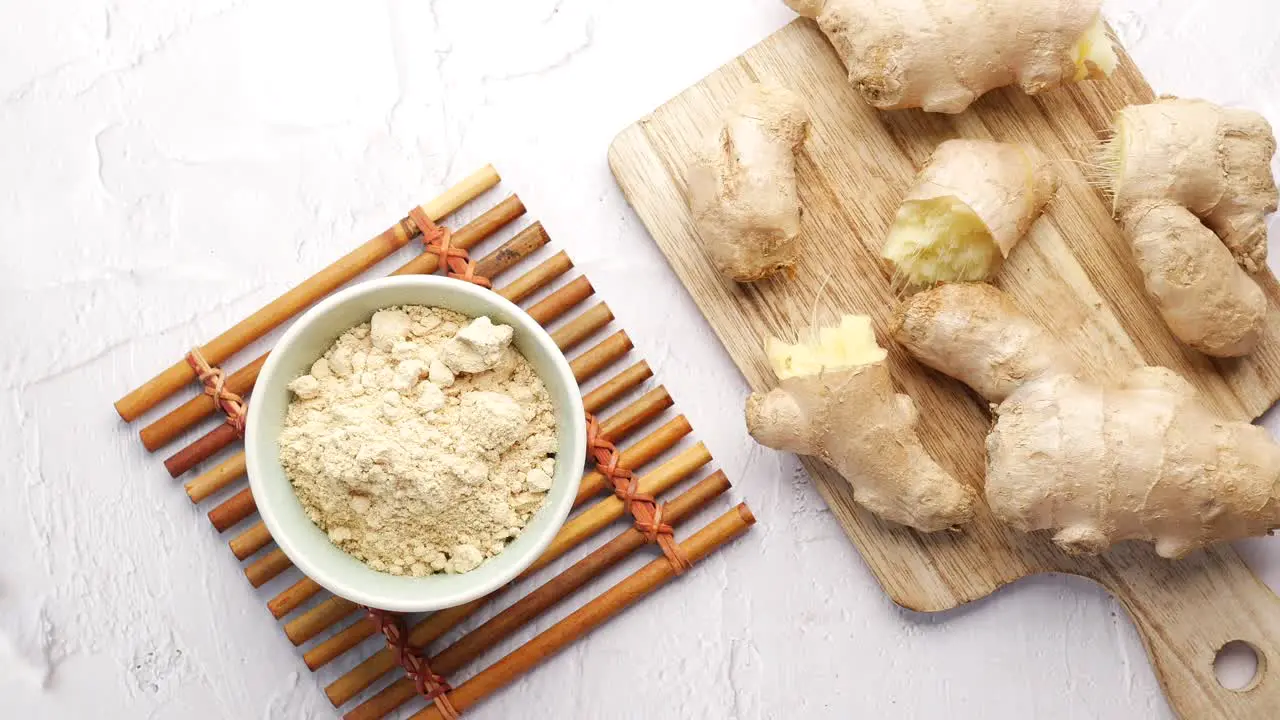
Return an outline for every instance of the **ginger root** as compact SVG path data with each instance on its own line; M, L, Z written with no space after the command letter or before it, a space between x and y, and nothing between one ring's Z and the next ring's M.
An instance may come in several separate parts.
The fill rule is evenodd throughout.
M1118 62L1099 11L1101 0L971 0L923 3L906 0L784 0L796 13L816 19L848 70L850 80L868 103L880 109L921 108L929 112L960 113L988 90L1014 84L1030 95L1062 84L1109 76Z
M781 384L766 394L752 393L746 404L746 424L755 441L772 448L817 457L836 469L852 486L855 501L885 519L928 532L952 528L972 520L976 493L940 467L925 451L914 431L919 416L910 397L895 393L885 361L886 353L877 343L868 317L849 315L835 328L823 328L814 343L790 345L770 338L766 353Z
M1150 104L1125 107L1115 117L1113 136L1101 146L1099 162L1105 185L1114 197L1114 208L1144 276L1145 285L1170 330L1182 342L1206 354L1221 357L1245 356L1256 347L1266 315L1266 296L1249 274L1264 269L1267 249L1266 215L1277 210L1277 191L1269 165L1277 146L1269 124L1262 116L1247 110L1227 109L1199 100L1164 98Z
M803 104L793 92L779 86L758 84L745 88L725 114L722 125L694 155L687 174L688 198L694 221L704 245L718 270L738 282L757 281L795 264L799 252L798 241L802 211L798 196L794 155L807 137L809 119Z
M892 265L896 278L911 286L929 286L942 282L988 280L1037 218L1057 188L1057 177L1047 160L1034 148L1017 144L953 138L940 144L922 169L897 212L881 253Z
M1082 380L1069 352L995 288L984 284L950 284L912 296L895 312L893 336L924 364L967 384L995 406L996 421L987 438L986 500L997 518L1021 531L1054 530L1054 542L1070 553L1100 553L1120 540L1152 541L1159 556L1175 559L1210 543L1260 535L1280 526L1280 448L1261 427L1217 418L1198 398L1193 386L1167 368L1135 368L1119 385L1109 386Z

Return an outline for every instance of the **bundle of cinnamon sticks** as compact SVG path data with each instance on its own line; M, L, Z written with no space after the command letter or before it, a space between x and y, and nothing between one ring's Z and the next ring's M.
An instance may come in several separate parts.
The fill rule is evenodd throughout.
M495 280L495 291L523 306L535 320L549 329L560 350L569 353L599 334L604 338L570 360L578 384L592 383L633 349L626 331L603 332L614 316L602 301L565 319L595 293L591 283L581 274L551 291L550 286L574 268L565 252L553 254L505 285L500 277L547 245L550 237L536 221L478 260L476 273ZM470 707L671 579L677 570L661 555L556 624L446 694L456 710ZM652 538L634 526L627 528L439 652L425 652L435 673L451 675L642 547ZM210 364L219 364L395 252L420 234L413 220L408 216L198 349ZM378 632L378 626L350 601L330 594L302 575L276 593L267 605L296 646L317 640L302 656L310 669L319 670ZM652 469L647 467L674 448L693 431L685 417L677 414L620 452L619 466L638 471L638 492L657 497L698 473L712 458L700 442L679 450ZM580 509L564 526L544 554L517 581L532 577L627 514L629 505L613 494L605 476L593 470L584 474L575 503ZM236 452L185 483L186 491L195 505L230 492L207 513L218 533L238 527L255 515L256 505L248 485L231 494L245 474L244 452ZM255 588L295 571L260 520L239 531L228 543ZM156 452L221 411L220 403L191 384L196 396L141 429L140 436L146 449ZM617 444L660 419L674 404L666 390L661 385L644 392L601 422L601 437ZM123 419L133 421L197 379L188 363L181 360L115 403ZM695 562L747 530L755 520L745 505L738 505L679 543L689 562ZM329 684L325 691L336 707L344 705L397 668L392 651L378 651ZM234 424L222 422L165 460L166 469L176 478L198 467L240 439ZM584 407L592 414L603 413L640 388L653 374L644 360L628 365L584 394ZM513 194L453 233L452 246L473 249L525 214L524 204ZM426 617L408 627L408 643L423 649L492 603L503 591ZM440 221L499 183L497 172L486 166L420 208L434 221ZM676 527L730 488L724 474L716 470L666 503L664 521ZM415 683L401 676L349 712L347 718L381 718L417 696ZM226 391L249 396L265 358L264 354L224 377ZM438 256L424 250L392 274L436 272ZM439 712L432 704L413 717L436 717Z

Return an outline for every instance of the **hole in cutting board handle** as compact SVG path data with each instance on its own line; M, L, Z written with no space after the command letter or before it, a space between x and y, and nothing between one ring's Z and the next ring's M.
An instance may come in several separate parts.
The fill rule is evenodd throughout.
M1247 692L1258 685L1266 671L1266 658L1258 648L1249 642L1241 640L1232 640L1218 649L1213 662L1213 670L1219 684L1226 689L1238 692Z

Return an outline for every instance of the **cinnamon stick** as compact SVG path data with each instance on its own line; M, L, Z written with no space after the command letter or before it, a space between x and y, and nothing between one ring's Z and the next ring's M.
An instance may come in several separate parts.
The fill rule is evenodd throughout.
M295 646L300 645L314 637L358 609L357 604L338 596L332 596L295 620L285 624L285 633Z
M631 526L611 540L432 657L428 661L433 671L446 677L458 671L517 630L556 605L587 583L610 569L648 543L644 533ZM717 471L669 502L663 516L673 528L728 489L730 485L723 472ZM407 678L400 678L344 716L349 720L372 720L383 717L417 695L415 683Z
M526 227L497 249L477 262L475 271L477 275L491 279L504 272L549 242L549 237L540 222L535 221L532 225Z
M592 334L612 321L613 315L605 303L600 302L590 308L568 323L551 334L553 340L562 351L566 351L579 344Z
M547 297L528 308L527 312L539 325L544 325L560 317L570 309L583 301L594 293L593 287L585 276L579 276Z
M624 330L620 330L570 361L570 367L575 376L575 380L580 384L587 381L632 349L633 345L629 337Z
M456 711L464 712L569 645L666 583L675 576L675 570L666 558L662 557L653 561L514 651L447 694ZM717 549L746 532L756 520L744 502L715 520L680 544L690 563L696 563ZM443 720L439 712L432 704L412 716L412 720Z
M268 602L268 609L276 619L281 619L308 600L324 588L310 578L305 576Z
M315 671L361 643L378 632L378 628L371 619L366 616L357 620L325 640L303 654L304 661L310 670ZM435 617L436 613L429 617Z
M201 352L211 365L219 365L234 354L401 247L420 232L408 217L309 278L201 347ZM185 360L179 360L166 370L126 395L114 404L123 420L130 422L196 378L195 373ZM492 166L486 166L447 190L439 197L422 206L422 210L433 220L442 219L497 184L500 178Z
M263 521L259 521L248 529L235 537L229 543L230 548L237 559L243 561L260 550L273 540Z
M276 548L252 563L245 568L245 574L251 585L256 588L260 587L293 565L282 549Z
M139 433L144 446L151 452L167 444L201 420L217 412L219 407L208 395L201 393L169 413L143 428ZM526 208L517 196L513 194L454 233L452 243L466 249L474 246L524 214ZM226 387L233 393L245 395L252 389L269 352L263 354L243 368L227 376ZM424 252L396 270L390 275L417 274L430 274L438 268L439 257L431 253ZM530 237L546 237L539 224Z
M224 422L217 425L211 430L164 461L164 466L171 476L177 478L230 444L240 437L238 431L228 423Z
M505 287L497 290L499 294L512 302L518 303L573 267L572 262L563 250L526 273Z
M250 488L246 487L216 507L208 513L209 520L218 532L223 532L232 527L256 511L256 504Z
M664 386L660 386L651 390L636 401L614 415L605 423L601 425L601 430L607 430L610 435L623 435L651 420L661 411L656 408L666 409L672 406L673 402Z
M193 504L197 504L246 474L246 459L245 454L242 450L208 471L187 482L185 486L186 491Z
M612 523L625 513L625 506L618 498L610 497L597 503L567 523L542 556L513 582L517 582L546 566ZM326 687L326 694L336 707L345 703L396 666L393 652L384 648ZM681 454L638 480L640 492L652 495L658 495L691 475L712 459L700 443L698 448ZM487 603L500 590L459 607L454 623L459 623ZM423 647L428 644L416 626L409 634L410 643L418 647ZM439 622L433 622L430 634L440 635L452 628L439 628ZM430 617L419 626L432 621Z
M584 407L587 412L596 412L593 408L606 406L616 401L619 397L635 388L652 376L652 372L646 362L641 360L584 396Z

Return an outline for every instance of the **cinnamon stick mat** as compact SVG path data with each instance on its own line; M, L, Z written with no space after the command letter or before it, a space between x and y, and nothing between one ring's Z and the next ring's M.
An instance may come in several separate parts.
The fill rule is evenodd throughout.
M164 466L174 478L204 470L184 481L185 490L227 542L253 588L291 575L294 579L267 603L309 669L333 674L324 691L350 720L380 719L410 703L420 708L412 718L452 718L479 703L744 532L756 521L745 504L735 505L701 528L689 532L685 522L726 492L731 484L721 471L709 471L712 458L644 361L628 358L633 345L624 330L612 328L613 314L564 252L551 252L547 232L536 220L480 256L495 234L524 216L525 206L514 194L464 226L448 232L434 225L500 182L494 168L486 166L203 346L175 353L175 364L115 403L122 418L131 422L179 391L191 398L139 430L148 451L164 450L195 427L208 426L206 433L169 455ZM401 616L368 610L330 593L295 569L256 516L256 503L245 479L245 454L236 448L243 434L243 410L267 354L248 361L229 374L220 367L242 349L417 238L431 243L392 274L432 273L446 265L491 280L495 292L520 305L545 328L568 358L592 420L589 452L572 515L543 555L508 587L464 605L421 616ZM549 610L578 602L577 609L488 667L472 667L481 656ZM637 552L649 552L653 560L594 598L577 598L579 590ZM547 566L583 545L596 548L558 574L547 573ZM467 621L488 615L483 622L441 647L441 639ZM386 646L370 653L364 640L384 634ZM515 584L539 583L523 597L510 597ZM352 668L341 675L327 668L332 664ZM516 264L533 267L513 277Z

